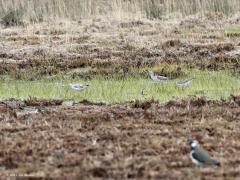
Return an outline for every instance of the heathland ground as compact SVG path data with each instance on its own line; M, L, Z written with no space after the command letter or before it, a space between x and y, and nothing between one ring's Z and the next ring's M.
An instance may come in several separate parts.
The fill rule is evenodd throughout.
M122 179L132 178L179 179L240 179L240 145L239 140L240 98L240 17L238 13L239 1L209 0L204 4L197 0L190 4L186 0L176 3L170 0L161 1L123 1L117 0L110 3L106 1L90 1L72 0L67 2L62 1L43 1L36 6L37 1L26 3L28 1L0 1L1 24L0 29L0 101L1 138L0 145L0 178L4 179L10 176L40 176L44 178L73 179L107 178ZM188 138L196 138L208 152L222 163L221 168L193 166L189 157ZM149 70L169 78L165 84L154 83L147 74ZM82 91L74 91L66 85L73 83L90 83L88 88ZM187 87L176 87L176 81L194 77L192 84Z

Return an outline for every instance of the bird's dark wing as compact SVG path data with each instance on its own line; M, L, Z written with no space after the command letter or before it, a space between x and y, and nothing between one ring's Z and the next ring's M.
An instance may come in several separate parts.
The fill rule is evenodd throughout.
M193 158L197 160L202 163L205 163L209 161L210 159L211 161L211 158L208 153L208 152L203 149L199 147L197 148L196 148L193 154L192 153Z

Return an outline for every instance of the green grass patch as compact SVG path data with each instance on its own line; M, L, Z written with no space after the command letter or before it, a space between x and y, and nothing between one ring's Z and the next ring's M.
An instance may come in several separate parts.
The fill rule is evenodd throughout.
M240 36L240 26L238 27L230 27L225 30L225 34L228 36Z
M96 102L122 102L134 100L151 99L153 98L165 102L175 97L184 97L191 95L206 96L213 99L228 98L231 94L236 95L240 95L240 78L231 74L229 71L210 71L190 70L186 72L187 77L195 77L195 78L190 86L182 88L176 87L176 82L183 79L174 79L162 84L154 82L149 78L128 77L119 79L111 78L95 77L89 80L83 79L78 77L74 79L69 76L58 76L35 81L19 80L15 80L8 77L2 77L0 85L0 99L6 99L11 98L26 99L30 97L53 99L72 99L78 101L85 99ZM67 86L61 86L61 84L66 85L70 83L89 83L90 87L82 91L73 90Z

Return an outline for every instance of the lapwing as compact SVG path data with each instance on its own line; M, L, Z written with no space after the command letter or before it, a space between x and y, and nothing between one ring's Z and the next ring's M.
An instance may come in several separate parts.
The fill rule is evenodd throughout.
M187 79L176 82L176 85L179 87L185 87L189 86L192 82L192 80L195 78L189 78L191 79Z
M86 89L88 86L89 88L89 84L83 84L73 83L75 84L70 83L69 85L71 89L79 91Z
M160 82L161 83L166 81L170 78L164 76L154 75L155 74L151 71L149 71L149 74L152 80L156 82Z
M208 152L199 146L198 141L194 140L190 140L190 145L191 149L190 153L190 157L193 163L200 166L205 165L211 165L220 166L220 162L217 161L212 158L208 153Z

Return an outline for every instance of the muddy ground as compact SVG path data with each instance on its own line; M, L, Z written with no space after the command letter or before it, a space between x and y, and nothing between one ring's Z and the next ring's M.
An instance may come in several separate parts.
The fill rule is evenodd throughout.
M57 101L53 101L32 99L25 101L14 100L2 101L0 105L1 138L0 145L0 168L1 180L10 175L40 176L45 178L74 179L105 178L113 179L139 178L176 179L240 179L240 97L231 97L228 101L221 100L217 101L196 97L190 97L183 100L173 100L165 104L160 103L156 101L134 102L119 104L96 104L85 101L71 105ZM191 161L189 155L188 138L196 138L204 148L208 150L212 156L221 162L221 167L196 167Z
M67 72L85 77L98 74L103 75L122 73L128 73L132 67L151 67L158 66L157 70L166 75L173 72L167 72L165 64L184 64L190 67L197 67L203 69L221 69L228 68L233 69L239 72L240 44L240 36L236 34L232 35L227 34L226 30L230 27L238 26L240 21L240 14L229 17L219 14L205 14L186 17L181 19L143 20L127 20L123 19L119 20L114 19L98 18L90 20L64 21L45 22L37 24L14 27L8 27L0 26L0 74L11 74L18 78L30 77L37 78L43 75L49 75L56 74L60 72ZM175 71L180 71L176 67Z

